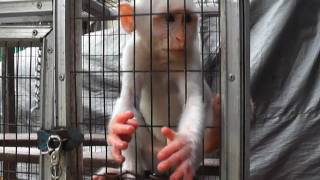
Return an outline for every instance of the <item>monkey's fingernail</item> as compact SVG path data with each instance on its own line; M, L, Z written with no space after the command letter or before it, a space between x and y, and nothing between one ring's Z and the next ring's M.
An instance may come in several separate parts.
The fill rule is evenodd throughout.
M138 120L135 118L133 118L133 119L138 126Z
M127 131L132 132L134 131L134 128L132 126L128 126L130 127L127 127Z
M158 164L157 168L159 172L163 172L167 170L166 164L162 162Z
M119 143L117 147L119 149L123 149L125 147L125 143Z
M157 155L157 159L161 161L162 159L163 161L163 155L160 151Z
M160 163L157 167L158 171L161 172L162 172L162 168Z

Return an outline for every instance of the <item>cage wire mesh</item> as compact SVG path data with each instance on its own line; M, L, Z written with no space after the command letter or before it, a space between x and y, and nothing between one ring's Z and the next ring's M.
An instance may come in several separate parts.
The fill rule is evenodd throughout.
M41 49L37 44L27 43L27 45L21 46L19 42L15 43L10 43L4 42L4 46L0 47L0 73L1 71L0 79L1 87L0 92L1 96L0 107L0 140L1 138L0 157L1 162L0 167L0 176L5 179L39 179L39 151L33 147L35 146L34 140L35 138L34 134L40 129L39 119L40 81L41 57Z
M82 21L84 28L83 32L86 33L82 37L82 69L75 70L76 75L81 77L83 81L82 97L81 98L83 106L81 126L82 132L89 137L89 141L88 145L83 146L84 158L84 179L90 179L97 171L100 167L108 167L108 173L113 172L115 167L113 163L110 147L98 140L99 138L106 141L107 130L107 126L112 113L121 88L121 78L124 73L140 73L135 71L126 72L120 69L122 63L121 58L126 44L131 36L120 27L119 18L119 14L115 17L108 15L103 13L97 16L90 16L95 13L89 11L87 16L83 17L76 17L75 21ZM220 93L220 27L219 0L193 0L201 11L196 13L200 16L198 32L201 42L200 47L203 65L202 72L206 81L212 89L213 94ZM203 171L198 172L197 177L203 179L219 179L219 170L216 169L219 165L219 153L216 152L209 155L202 154L202 163ZM112 1L100 0L103 5L103 9L109 9L117 11L119 1ZM206 175L206 173L216 171L215 175ZM160 129L155 125L147 128ZM206 129L217 128L209 125ZM138 139L139 143L143 143L144 140ZM88 6L92 5L89 0ZM146 16L151 16L147 12ZM151 72L149 71L146 76Z

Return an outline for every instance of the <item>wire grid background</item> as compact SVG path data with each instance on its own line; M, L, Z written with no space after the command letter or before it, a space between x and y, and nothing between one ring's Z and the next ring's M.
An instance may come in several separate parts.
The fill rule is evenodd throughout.
M23 134L25 139L32 139L31 134L36 132L40 129L39 114L40 71L41 55L41 49L31 43L24 47L20 46L18 41L15 45L5 46L0 48L0 81L1 87L0 92L1 96L0 107L0 135L2 139L10 139L14 142L7 145L3 140L0 146L1 157L7 156L12 159L9 161L1 161L0 166L0 177L23 179L39 179L39 165L37 161L33 159L34 155L38 156L41 154L32 145L26 142L22 145L15 142L19 135ZM6 104L4 99L7 99L14 96L14 104L12 104L14 111L6 114L5 109L8 108L8 104ZM11 63L10 67L14 69L14 75L5 70L5 66ZM4 89L6 85L5 82L11 84L10 92ZM23 154L24 161L19 163L18 156ZM6 50L13 52L11 53L6 53Z
M121 63L121 56L126 43L130 36L121 29L118 20L100 21L106 18L102 15L99 17L79 17L76 19L86 23L84 31L85 33L82 39L82 61L83 63L82 68L76 71L77 76L81 76L83 80L82 102L83 106L83 120L80 126L84 134L89 134L92 139L98 134L102 135L106 135L107 131L106 127L113 110L116 100L119 96L121 85L121 74L124 73L118 70ZM198 31L200 37L204 42L203 54L205 76L208 83L211 86L214 93L220 93L220 36L219 17L206 17L200 22L201 26ZM92 145L83 147L84 152L90 152L91 163L83 169L86 175L84 179L90 179L91 175L95 173L98 168L95 163L95 154L100 154L106 159L111 155L106 153L107 146L97 146L93 144ZM196 0L197 5L206 9L207 14L219 9L219 1L213 0ZM118 8L112 2L105 7ZM203 179L209 178L212 179L218 179L218 177L203 177Z
M82 120L78 121L83 133L89 135L91 140L98 135L106 136L107 132L106 126L112 113L116 98L118 97L121 85L119 79L119 73L118 68L123 49L128 39L128 35L120 29L118 20L106 20L104 13L99 17L76 17L75 21L81 21L84 25L82 41L82 69L78 69L75 73L83 79L83 85L81 101L83 109ZM41 58L41 48L35 47L31 42L29 46L21 47L18 42L13 48L14 52L14 78L3 76L3 69L1 69L1 85L3 79L10 80L14 79L15 85L15 123L9 125L16 127L15 137L19 134L25 134L27 139L40 128L39 115L39 81L40 77L39 70L39 62ZM219 17L203 18L199 31L200 39L204 39L204 50L202 53L205 64L206 79L213 91L218 93L220 90L220 54L219 56L220 36ZM0 176L9 173L19 179L39 179L39 164L38 159L34 160L34 155L39 157L39 153L32 144L22 147L17 145L12 147L2 144L0 148L5 155L10 151L16 159L22 150L26 155L26 161L11 164L10 169L5 165L9 162L0 162ZM97 159L107 159L107 145L104 146L92 144L91 146L84 146L83 151L90 163L84 165L84 175L83 179L90 179L91 177L101 165L97 163ZM210 9L218 9L220 3L216 0L194 0L198 5ZM0 105L0 130L1 134L7 133L3 110L5 105L2 98ZM117 1L105 1L99 0L104 4L103 8L117 10ZM3 64L6 58L3 52L0 56L1 65ZM218 179L218 177L210 177L210 179ZM4 92L1 87L1 97Z

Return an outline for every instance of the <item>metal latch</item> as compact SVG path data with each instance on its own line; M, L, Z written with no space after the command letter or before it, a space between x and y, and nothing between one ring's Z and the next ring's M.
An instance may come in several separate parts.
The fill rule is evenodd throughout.
M41 154L49 154L50 156L50 164L51 164L50 168L52 179L58 179L60 178L62 173L62 169L60 166L60 155L61 151L70 151L76 148L83 142L84 138L83 134L77 129L73 128L55 128L57 129L49 130L41 130L37 132L38 149L41 151Z

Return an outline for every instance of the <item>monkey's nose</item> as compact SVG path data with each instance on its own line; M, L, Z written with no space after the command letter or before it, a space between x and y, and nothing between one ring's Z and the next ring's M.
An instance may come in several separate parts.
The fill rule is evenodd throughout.
M184 38L182 38L176 37L175 48L177 49L181 49L182 51L185 47L184 48L185 44Z
M183 36L176 36L176 41L182 43L186 42L185 41L185 37Z

